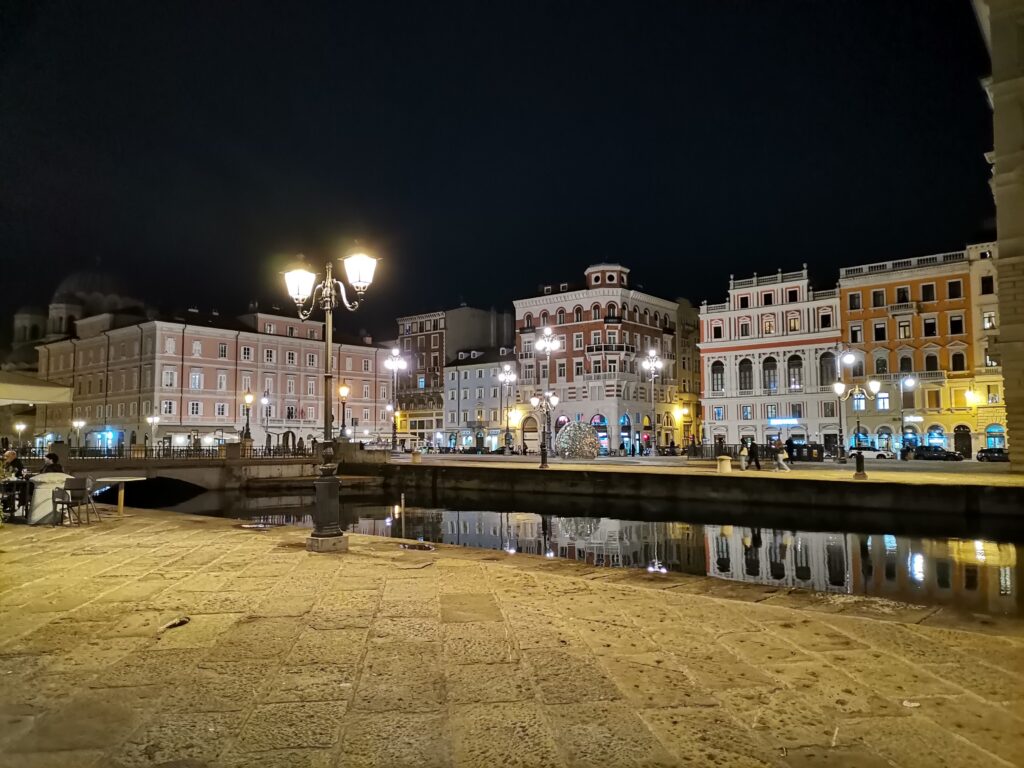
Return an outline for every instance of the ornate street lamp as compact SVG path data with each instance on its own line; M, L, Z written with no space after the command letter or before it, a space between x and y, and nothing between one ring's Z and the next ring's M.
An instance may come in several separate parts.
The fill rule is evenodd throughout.
M498 378L502 385L501 393L504 397L505 431L503 453L507 453L512 443L511 433L509 426L509 411L511 407L512 390L517 377L510 364L506 363L499 374Z
M18 422L13 425L18 437L17 444L19 451L22 446L22 434L27 425L22 422Z
M298 317L306 321L318 306L325 313L323 410L324 416L324 441L321 455L320 476L314 482L315 491L314 530L307 542L307 549L314 551L335 551L347 549L347 541L344 537L340 522L339 488L332 436L332 413L333 311L340 307L354 312L359 306L358 300L372 283L377 260L361 251L354 251L342 259L347 280L357 297L355 301L348 301L345 285L333 277L333 265L330 260L326 262L324 279L317 285L316 275L300 263L284 274L287 291L296 304ZM308 299L310 303L309 308L304 307Z
M551 369L551 353L560 349L560 340L553 335L553 330L549 327L544 327L540 338L535 343L534 348L539 352L546 353L547 359L547 379L544 383L545 388L550 385L551 378L552 374ZM545 430L547 449L550 451L552 447L550 443L551 438L550 409L545 414Z
M397 398L397 391L399 371L407 369L407 363L405 359L401 357L400 350L396 347L391 350L390 356L384 362L385 367L392 372L393 379L392 386L392 400L387 409L391 411L392 419L392 432L391 449L393 454L397 453L397 421L398 417Z
M243 440L247 441L251 441L250 418L251 407L254 401L254 396L251 391L247 390L243 396L244 407L246 420L242 436Z
M345 435L346 421L346 405L347 399L350 393L350 386L344 382L338 387L338 394L341 401L341 416L340 433L343 437Z
M81 455L81 429L85 426L86 422L80 419L73 419L71 424L76 433L76 447Z
M655 349L649 349L647 358L642 361L642 367L647 372L649 384L651 411L651 431L652 443L656 443L656 418L654 394L655 381L663 367L663 363ZM656 454L655 445L650 445L651 455Z
M855 404L859 398L864 401L874 400L881 387L881 382L872 379L867 382L867 390L858 384L848 389L844 382L839 381L833 384L833 388L840 402L840 423L842 424L843 411L842 404L851 397L855 397ZM863 454L858 451L856 455L856 463L857 467L854 476L857 480L866 478L863 468ZM856 421L855 441L859 448L860 432L860 410L855 405Z
M901 426L900 445L900 458L907 461L909 454L905 449L906 432L905 413L904 403L905 403L904 393L914 388L916 384L916 378L912 375L900 376L899 382L900 388L900 422Z
M530 401L533 408L543 416L544 430L541 442L541 461L539 468L544 469L548 468L548 444L550 437L549 433L550 425L550 414L558 404L559 398L553 393L549 391L545 391L541 397L535 396L531 397Z

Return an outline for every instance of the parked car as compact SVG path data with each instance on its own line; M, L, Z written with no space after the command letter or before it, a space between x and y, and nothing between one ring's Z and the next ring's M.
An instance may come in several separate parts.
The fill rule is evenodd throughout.
M862 454L865 458L880 459L894 459L898 458L896 454L888 449L862 448L851 449L849 456L852 457L857 454Z
M976 457L977 461L1010 462L1008 449L1002 448L983 448L978 451Z
M949 451L939 446L918 446L914 449L913 458L919 460L959 461L962 461L964 457L961 454L954 451Z

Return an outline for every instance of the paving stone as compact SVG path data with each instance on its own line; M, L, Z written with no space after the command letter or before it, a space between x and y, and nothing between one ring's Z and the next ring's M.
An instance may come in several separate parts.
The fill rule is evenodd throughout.
M198 765L213 763L224 748L227 740L234 737L240 730L243 720L242 713L216 713L209 712L200 714L170 714L158 715L137 732L119 749L115 751L112 761L114 768L143 768L181 764L191 760Z
M632 709L618 702L593 702L572 707L548 706L546 712L560 749L568 753L568 763L573 766L600 768L611 766L626 768L633 766L651 768L676 765L676 761L649 731Z
M792 689L738 689L717 694L723 707L757 734L761 741L782 752L793 748L805 746L831 746L840 721L833 711L826 711L814 705L802 693Z
M251 706L273 671L264 660L248 660L246 661L218 662L201 661L197 668L167 686L160 704L161 710L171 712L214 712L244 710Z
M439 661L440 649L437 643L391 643L387 644L373 644L368 648L353 702L354 709L362 711L383 711L392 710L415 711L436 711L443 706L446 696L444 673Z
M278 670L276 676L268 683L269 689L260 697L267 703L321 701L338 701L347 700L351 697L355 683L358 677L358 666L354 662L348 665L342 665L337 663L309 664L301 666L283 666Z
M62 707L43 714L26 734L8 747L9 752L58 752L72 750L105 750L115 746L140 724L143 712L137 705L139 701L126 690L119 691L115 697L110 690L82 692L72 698Z
M867 685L850 677L839 669L819 660L805 662L783 663L766 666L764 670L773 678L782 682L800 694L802 698L825 712L831 712L835 717L854 716L873 716L884 715L899 716L908 715L911 710L902 707L900 701L882 698Z
M189 622L181 626L163 630L154 638L154 648L165 650L175 648L205 648L213 646L220 638L230 632L235 625L245 618L245 614L201 614L189 618Z
M804 661L809 660L810 656L788 641L765 631L759 632L742 632L724 635L720 636L718 642L730 650L743 660L757 665L761 665L781 662Z
M274 750L331 747L337 743L346 708L346 702L314 702L269 704L260 706L251 714L238 740L237 749L252 752Z
M812 652L865 649L866 645L847 634L825 623L806 618L794 620L791 618L786 620L769 622L765 624L768 631L788 641L802 650Z
M375 714L354 713L346 717L338 768L399 768L405 766L421 768L443 768L451 765L450 737L447 731L447 718L445 714L403 713L398 717L384 718Z
M250 617L234 624L229 635L222 635L207 655L208 659L227 661L243 658L268 658L284 656L290 651L302 629L300 624L287 618L272 618Z
M679 765L689 768L768 768L776 764L767 746L758 742L752 733L748 731L719 707L643 709L639 714L654 734L676 757Z
M440 605L437 596L423 599L386 599L381 601L377 613L378 617L393 618L421 618L440 621Z
M466 622L442 625L443 653L445 660L452 663L496 663L512 661L519 658L519 651L515 648L503 623L493 622Z
M540 700L546 704L588 702L621 698L616 685L600 666L592 655L571 650L551 649L523 651L523 657L538 688Z
M487 594L469 593L454 593L440 595L441 615L441 621L445 623L493 621L502 621L504 618L492 595Z
M987 766L996 764L991 756L972 744L922 716L916 714L905 718L870 718L848 721L841 727L839 734L840 743L854 746L862 742L872 749L901 766L926 766L938 768L960 768L966 766Z
M451 708L449 727L453 736L453 761L455 766L501 766L505 768L548 768L565 765L559 756L552 733L539 706L532 702L493 703L484 708L465 705Z
M922 700L919 710L922 715L927 717L950 733L958 734L984 749L1010 762L1021 759L1024 754L1024 723L1000 707L976 701L973 697L965 695L953 697L935 697Z
M1024 675L1013 673L988 664L987 657L983 660L975 660L972 664L966 665L958 663L932 664L920 664L921 668L947 682L964 689L984 699L994 702L1024 701ZM1019 671L1024 672L1024 666Z
M924 670L899 660L894 656L877 651L844 651L825 654L827 661L839 669L862 683L871 687L884 697L895 699L912 698L931 695L947 695L960 693L959 689Z
M572 622L572 626L592 652L598 656L634 654L642 654L657 650L658 646L641 631L632 626L588 620L577 620ZM620 620L625 621L624 617Z
M803 747L788 751L779 758L782 764L790 768L892 768L893 763L877 754L865 748L835 747Z
M693 706L718 706L718 701L709 691L699 688L685 672L665 665L656 653L647 655L608 658L602 659L602 665L623 696L638 708Z
M294 666L309 664L335 664L340 666L355 667L365 649L367 641L367 631L360 628L325 629L305 628L298 637L285 660L286 664Z
M221 758L217 768L333 768L335 756L332 750L306 749L291 750L285 749L250 753L235 751L228 754Z
M433 619L412 617L414 618L377 618L371 626L370 637L372 642L379 643L406 642L439 642L441 638L441 624Z
M529 670L519 663L491 663L487 664L448 664L445 669L448 700L456 704L475 703L508 702L525 700L534 698L534 684Z
M191 673L203 657L203 652L196 649L174 649L170 650L144 650L133 652L116 663L107 667L96 676L92 686L98 688L133 687L171 683Z
M104 752L94 750L75 750L62 752L23 754L0 754L0 768L93 768L99 766L106 768Z

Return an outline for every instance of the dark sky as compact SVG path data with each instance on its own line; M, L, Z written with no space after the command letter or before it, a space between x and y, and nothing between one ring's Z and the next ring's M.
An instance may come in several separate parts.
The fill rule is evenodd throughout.
M989 68L968 0L741 0L582 2L333 2L319 8L303 2L35 2L0 4L0 271L4 303L45 302L63 273L96 265L123 274L138 296L163 307L191 305L241 312L252 297L284 297L279 254L301 250L322 256L356 236L385 257L362 317L342 320L391 334L393 316L457 304L502 305L543 283L578 279L587 264L611 259L632 267L634 280L659 295L721 300L730 275L798 268L806 260L819 287L834 285L838 266L953 249L991 235L993 209L983 152L991 147L991 116L979 80Z

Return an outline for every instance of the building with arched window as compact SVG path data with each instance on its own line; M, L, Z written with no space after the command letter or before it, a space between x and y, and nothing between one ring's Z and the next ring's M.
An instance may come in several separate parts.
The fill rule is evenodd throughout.
M799 271L730 280L728 302L700 305L700 354L703 376L702 404L705 441L734 444L747 438L762 444L785 439L828 445L837 443L839 434L836 403L832 387L835 377L835 351L839 336L837 290L812 291L805 266Z

